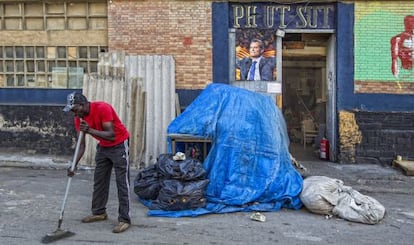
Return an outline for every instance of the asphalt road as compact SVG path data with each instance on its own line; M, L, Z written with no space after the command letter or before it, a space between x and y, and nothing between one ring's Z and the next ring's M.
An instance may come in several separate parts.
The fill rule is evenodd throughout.
M305 207L300 210L283 209L276 212L263 213L266 217L266 223L250 220L251 213L243 212L220 214L213 214L195 217L170 218L146 216L148 209L134 199L131 207L132 227L124 233L114 235L111 231L117 220L117 205L116 190L113 177L108 208L109 220L84 225L79 220L90 213L90 201L92 190L92 170L83 170L73 178L66 205L62 228L74 232L74 236L54 242L54 244L175 244L179 245L192 244L344 244L413 244L414 236L414 177L405 176L402 171L388 167L375 165L343 165L334 163L317 161L303 161L302 163L307 169L303 176L322 175L343 180L345 184L378 200L386 209L385 218L378 224L370 225L347 221L339 218L310 213ZM67 181L65 169L48 169L25 167L14 167L0 163L0 244L14 245L39 244L43 236L56 230ZM131 176L131 183L137 173L135 169Z

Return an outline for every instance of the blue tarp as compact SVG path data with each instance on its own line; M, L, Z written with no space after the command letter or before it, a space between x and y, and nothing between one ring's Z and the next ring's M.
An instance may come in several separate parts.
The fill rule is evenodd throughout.
M299 195L302 189L303 179L291 163L288 146L289 142L286 126L282 113L276 106L271 97L225 84L214 83L207 86L199 96L187 107L185 111L169 124L167 134L187 134L211 138L212 142L211 148L203 164L210 182L206 190L207 203L206 207L193 210L170 211L156 210L150 210L147 215L154 216L165 216L169 217L194 216L211 213L221 213L243 211L276 211L282 208L298 209L302 207Z

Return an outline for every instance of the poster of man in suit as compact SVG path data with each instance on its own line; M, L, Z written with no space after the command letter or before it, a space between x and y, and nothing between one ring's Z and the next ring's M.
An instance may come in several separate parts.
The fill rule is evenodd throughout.
M236 34L236 80L245 81L243 80L253 81L257 80L262 81L271 81L276 80L276 53L274 31L270 30L248 29L237 29Z

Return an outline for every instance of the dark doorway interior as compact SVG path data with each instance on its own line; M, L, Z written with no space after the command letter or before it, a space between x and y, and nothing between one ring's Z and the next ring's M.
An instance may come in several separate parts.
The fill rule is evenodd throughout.
M282 109L286 122L291 145L291 151L292 155L300 160L315 159L318 155L319 143L321 138L325 136L326 114L326 94L327 88L326 75L326 52L327 44L330 34L300 34L296 33L294 34L287 34L283 41L282 70ZM307 125L306 132L310 127L317 132L315 137L305 138L303 125Z

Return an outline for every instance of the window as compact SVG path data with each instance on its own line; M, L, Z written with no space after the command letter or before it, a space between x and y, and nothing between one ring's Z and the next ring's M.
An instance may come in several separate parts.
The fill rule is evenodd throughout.
M96 46L83 46L79 47L75 46L0 46L0 87L15 87L54 88L81 88L83 83L83 74L97 72L97 66L99 59L99 51L105 51L108 47Z
M83 74L96 72L100 52L105 52L108 48L104 46L84 44L74 37L73 44L69 45L65 44L61 46L40 42L31 44L30 40L20 41L17 37L15 42L6 46L0 46L0 88L81 88L83 81ZM11 33L21 33L17 35L24 35L25 31L32 33L51 31L57 31L56 35L62 31L66 33L79 32L79 30L92 31L101 30L97 33L104 33L107 29L107 0L93 0L75 1L63 0L61 1L0 1L0 31Z
M44 2L17 3L0 3L0 30L4 29L5 30L100 30L107 29L107 1L62 2L54 1Z
M4 23L4 26L6 30L21 30L22 28L22 13L21 4L15 3L7 3L3 5L3 10L2 14L3 14L2 19Z

